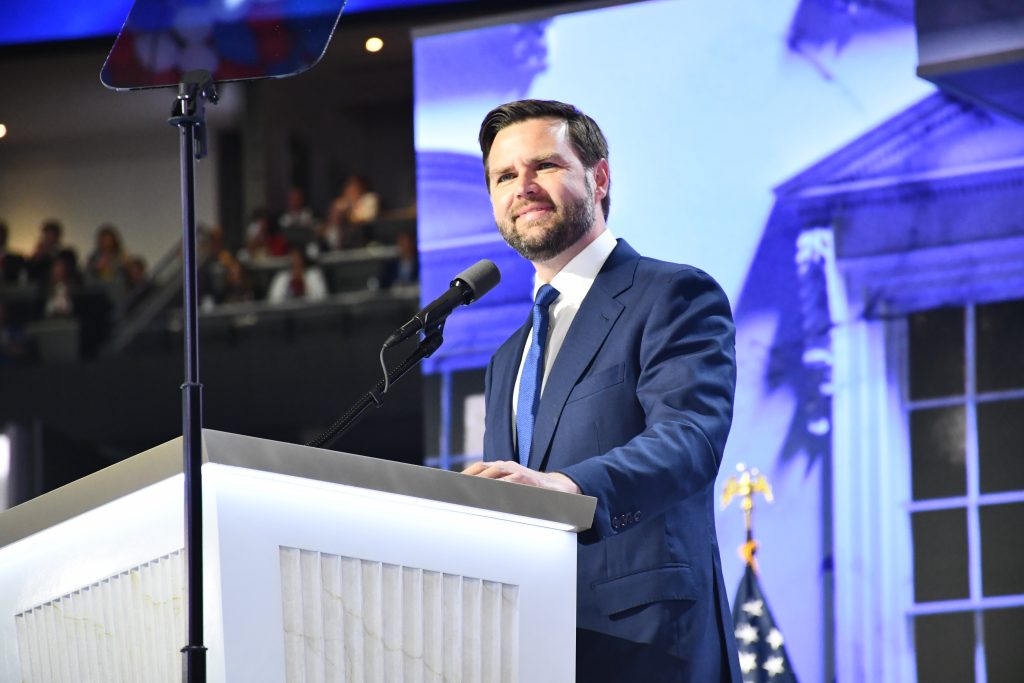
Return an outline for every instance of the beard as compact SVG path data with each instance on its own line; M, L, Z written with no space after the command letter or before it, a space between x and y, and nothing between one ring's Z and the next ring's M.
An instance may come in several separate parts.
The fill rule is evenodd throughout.
M583 196L574 198L563 206L555 206L555 211L550 214L530 221L518 229L513 213L498 223L499 230L506 243L524 258L532 262L542 262L550 260L570 247L589 232L593 226L595 218L593 182L587 177L585 181L586 191ZM547 222L549 227L533 236L528 236L525 230Z

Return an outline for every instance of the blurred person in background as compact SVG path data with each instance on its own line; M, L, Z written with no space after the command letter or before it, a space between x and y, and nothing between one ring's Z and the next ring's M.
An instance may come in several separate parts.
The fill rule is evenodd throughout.
M247 271L240 261L234 258L225 266L224 278L221 290L219 294L218 304L242 303L254 300L254 287Z
M225 245L224 234L220 227L209 227L204 225L199 227L201 238L199 250L201 265L198 274L199 295L204 308L210 308L221 301L225 284L226 274L231 264L236 261L235 257Z
M404 230L398 234L396 239L399 255L397 260L387 262L384 266L380 279L380 286L384 288L410 286L417 285L419 280L418 263L418 254L415 234Z
M288 194L286 211L278 217L278 226L282 235L289 245L304 248L315 241L318 229L318 221L312 209L307 205L304 191L298 187L292 187Z
M7 285L16 285L20 283L22 276L25 271L25 259L20 255L10 252L7 247L9 235L9 229L6 222L0 220L0 286Z
M116 227L111 224L103 224L97 230L95 238L95 245L86 262L86 274L90 279L100 283L122 285L124 281L126 257L121 236Z
M147 262L140 256L130 256L126 258L124 270L126 293L122 314L131 311L145 299L153 289L153 285L148 273Z
M74 250L62 244L63 234L63 225L57 220L49 219L40 226L40 234L33 252L27 262L28 276L32 282L41 287L46 287L50 281L53 264L61 257L70 262L74 266L73 270L77 273L78 267L77 255Z
M277 273L271 283L267 299L271 303L280 303L290 300L300 299L311 300L322 300L328 296L328 291L323 274L319 268L310 264L309 260L304 251L298 247L293 247L289 253L290 265L288 270Z
M327 220L321 228L319 235L320 248L327 251L365 247L370 240L370 225L377 220L379 212L379 196L370 190L368 181L362 175L354 174L348 178L330 207Z
M74 300L81 288L81 278L73 253L62 251L52 262L48 281L43 292L45 301L44 306L44 314L47 318L70 317L74 315L75 309Z
M281 234L276 223L272 223L268 212L264 209L256 209L252 214L246 230L245 245L238 251L238 259L247 262L253 262L275 257L287 255L289 248L288 242Z

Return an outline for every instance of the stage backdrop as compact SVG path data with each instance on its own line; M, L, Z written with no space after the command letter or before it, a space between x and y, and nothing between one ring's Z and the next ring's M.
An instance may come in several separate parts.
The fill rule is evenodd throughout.
M801 681L832 680L831 509L831 324L836 276L831 226L785 213L777 188L935 91L914 75L916 57L910 2L887 3L886 12L847 13L845 3L727 0L661 0L570 12L511 16L490 24L425 28L415 37L415 112L422 289L427 300L445 289L451 276L481 257L493 259L504 273L501 285L484 299L449 319L445 346L425 367L436 408L430 433L437 445L430 462L453 468L480 455L482 372L491 351L527 318L533 272L500 239L491 216L476 137L481 118L496 104L519 98L557 99L573 103L598 120L609 140L612 181L610 229L645 255L697 265L716 277L731 299L738 325L739 382L734 423L719 483L741 462L761 469L775 485L776 503L760 507L756 521L762 581ZM717 516L728 587L734 592L741 575L742 518L736 507Z

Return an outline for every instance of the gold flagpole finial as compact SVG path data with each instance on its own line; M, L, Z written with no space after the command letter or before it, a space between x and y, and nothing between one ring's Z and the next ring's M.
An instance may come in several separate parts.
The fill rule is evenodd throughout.
M750 470L741 462L737 466L738 478L736 474L729 477L725 484L722 495L722 509L726 508L735 497L742 497L741 505L744 515L746 534L746 542L739 549L740 555L748 565L757 571L756 561L754 557L757 549L757 542L753 539L752 524L752 515L754 507L754 497L755 493L761 493L769 504L773 501L772 489L766 478L755 468Z

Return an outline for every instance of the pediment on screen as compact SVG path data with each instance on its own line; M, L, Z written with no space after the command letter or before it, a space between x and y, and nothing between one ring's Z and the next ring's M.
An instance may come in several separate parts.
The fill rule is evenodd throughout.
M1021 123L942 93L935 93L916 103L775 188L776 195L780 200L869 191L873 188L962 176L971 176L1003 167L1024 156L1024 127Z
M298 74L314 66L323 56L346 0L136 0L101 71L101 81L109 88L123 90L177 85L185 73L196 70L207 70L218 82L263 78L279 78Z

